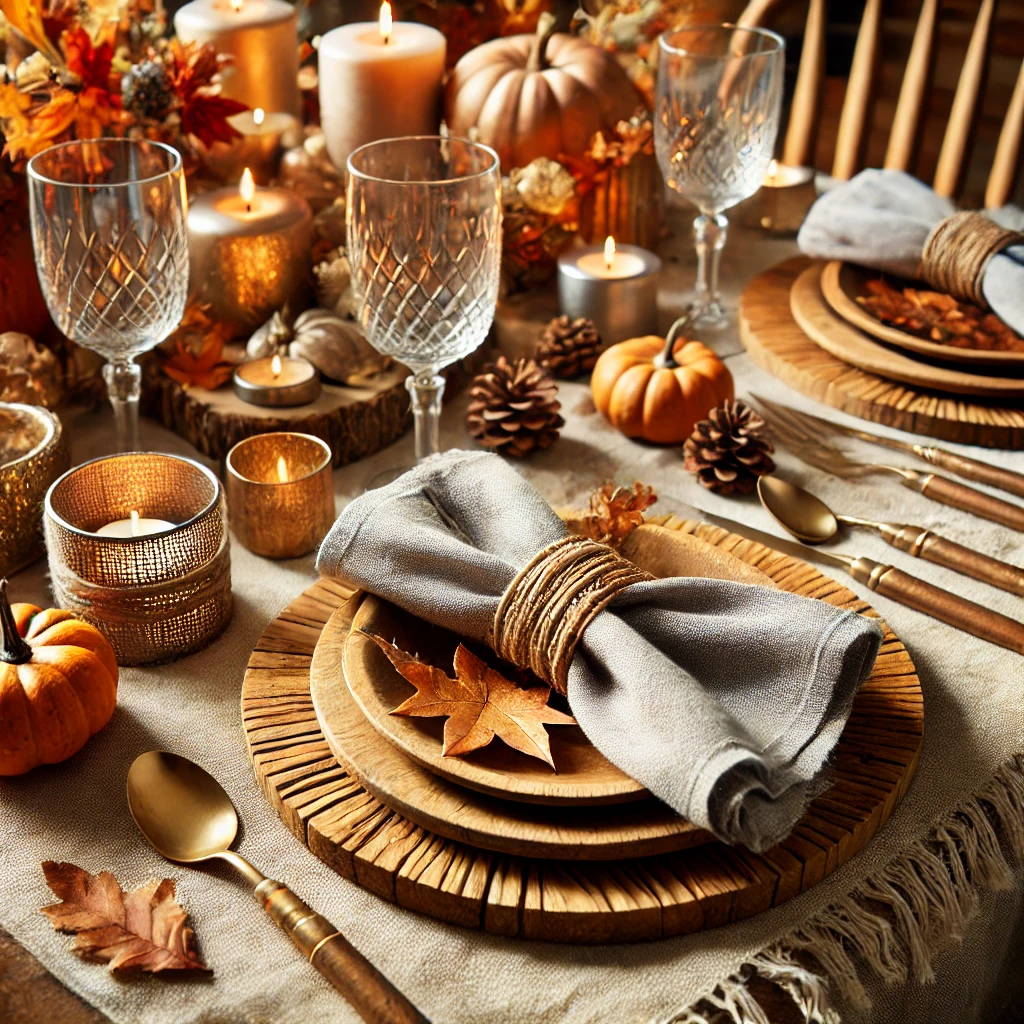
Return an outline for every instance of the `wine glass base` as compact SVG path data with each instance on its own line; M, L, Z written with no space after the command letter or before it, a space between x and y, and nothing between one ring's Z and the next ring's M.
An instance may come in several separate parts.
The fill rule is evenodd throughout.
M381 471L373 476L364 487L364 493L370 491L389 485L414 467L410 464L406 464Z
M697 328L704 332L718 332L732 325L733 319L722 304L716 301L710 302L693 298L691 303L692 317L689 326Z

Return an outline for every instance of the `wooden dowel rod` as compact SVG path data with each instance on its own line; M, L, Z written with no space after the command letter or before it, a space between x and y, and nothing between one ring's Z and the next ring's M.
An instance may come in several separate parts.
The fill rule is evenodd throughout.
M821 105L825 63L826 0L810 0L800 62L790 112L789 122L784 143L782 159L784 164L792 166L813 166L814 162Z
M862 168L872 110L876 73L879 55L881 24L881 0L867 0L859 31L840 119L832 175L841 180L848 180Z
M1002 127L986 189L984 207L990 209L1010 203L1021 167L1022 139L1024 132L1024 61L1021 67Z
M925 116L925 104L931 87L937 30L939 0L924 0L917 24L892 123L884 165L886 169L912 171L916 164Z

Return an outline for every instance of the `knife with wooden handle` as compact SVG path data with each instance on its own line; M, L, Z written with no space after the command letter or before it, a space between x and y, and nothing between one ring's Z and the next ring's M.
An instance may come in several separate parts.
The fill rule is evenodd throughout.
M938 474L922 474L912 471L904 471L902 478L905 485L930 499L1003 525L1020 532L1024 532L1024 507L1000 499Z

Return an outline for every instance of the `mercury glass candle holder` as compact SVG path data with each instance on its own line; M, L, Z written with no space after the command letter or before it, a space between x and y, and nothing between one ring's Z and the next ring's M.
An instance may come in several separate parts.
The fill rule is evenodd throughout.
M290 558L302 556L316 549L334 522L334 503L330 446L312 435L287 432L272 432L253 436L237 443L226 457L225 477L231 528L240 542L256 554L271 558Z
M94 624L109 640L121 666L170 661L205 647L229 622L232 610L229 542L225 502L220 483L212 472L188 458L160 453L133 453L94 460L68 471L52 485L46 495L44 525L55 604ZM131 519L133 511L144 520L172 523L170 528L139 536L102 535L96 532L110 523Z
M47 489L57 477L67 469L69 462L68 448L60 421L54 414L40 407L16 403L0 403L0 577L9 576L37 559L44 551L43 526L43 503Z

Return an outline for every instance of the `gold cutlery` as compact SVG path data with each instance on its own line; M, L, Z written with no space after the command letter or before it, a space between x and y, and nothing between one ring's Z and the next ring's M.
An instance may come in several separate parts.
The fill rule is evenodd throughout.
M230 798L218 782L201 767L181 756L163 751L150 751L137 756L127 775L127 796L132 817L149 843L168 860L188 864L218 859L228 863L255 887L255 895L275 922L317 970L343 995L363 1019L374 1024L430 1024L425 1017L324 918L310 909L284 885L265 876L241 856L230 850L238 830L238 816Z
M1024 569L980 553L918 526L898 523L878 522L835 513L814 494L775 475L769 475L758 478L758 494L762 504L785 529L799 540L812 545L827 542L836 536L840 524L870 529L892 546L911 555L971 577L1019 596L1024 596Z
M997 498L935 473L926 473L882 463L867 463L852 459L834 446L822 440L819 435L821 431L816 425L807 425L788 408L757 398L757 402L766 408L773 435L795 453L804 462L840 478L851 479L882 473L894 474L902 485L935 501L990 520L1024 533L1024 507Z
M925 582L892 566L868 558L823 551L765 533L752 527L713 514L670 496L670 500L685 506L706 522L718 526L768 547L806 561L819 562L844 569L856 580L873 591L982 639L1020 654L1024 654L1024 624L999 613Z
M826 420L808 413L780 405L754 395L756 400L774 413L785 412L813 432L836 433L866 441L890 449L912 455L940 468L945 469L957 476L1001 490L1019 497L1024 497L1024 474L996 466L934 446L926 446L869 432L865 430Z

